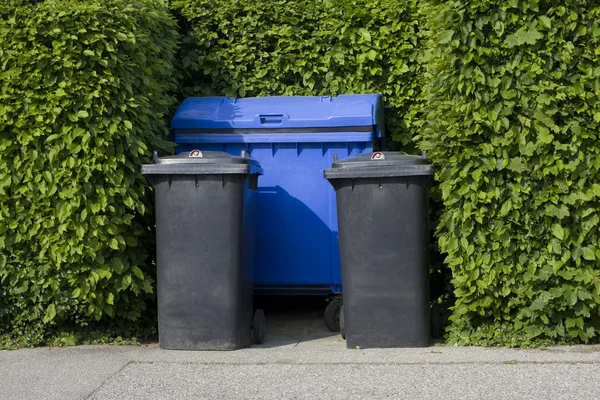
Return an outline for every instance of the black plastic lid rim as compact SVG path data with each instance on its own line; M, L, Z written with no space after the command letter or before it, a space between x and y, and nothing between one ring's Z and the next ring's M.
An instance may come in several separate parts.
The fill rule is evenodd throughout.
M324 178L329 179L362 178L379 178L411 176L428 176L433 175L433 166L429 159L420 156L408 155L403 152L376 152L372 153L364 153L354 157L332 162L332 167L324 171Z
M248 175L251 174L262 174L262 169L258 167L251 168L251 165L234 165L202 164L168 164L166 165L154 164L143 165L141 169L142 175L213 175L236 174Z
M183 152L175 156L170 156L158 157L155 152L154 159L154 163L142 165L141 170L142 175L164 175L168 174L187 175L210 175L237 174L250 175L264 173L258 162L249 158L249 152L242 151L240 158L224 152L220 152L193 150L189 152Z
M397 177L420 176L433 176L433 165L425 165L423 166L406 166L398 167L376 168L354 169L350 170L346 169L341 169L337 170L333 169L324 170L324 175L325 179L341 179L364 178L390 178Z

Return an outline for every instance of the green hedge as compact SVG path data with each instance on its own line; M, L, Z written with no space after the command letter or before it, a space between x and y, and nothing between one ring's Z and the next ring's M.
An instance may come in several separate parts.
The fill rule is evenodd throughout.
M254 0L174 0L173 5L187 19L194 44L185 50L182 58L185 67L196 72L191 74L191 84L186 93L202 95L253 96L282 95L335 95L343 93L363 93L376 92L384 94L384 101L392 107L386 114L389 137L397 143L405 145L411 141L412 134L409 129L416 113L420 90L421 52L417 0L357 0L350 2L343 0L274 0L266 3Z
M152 208L146 183L139 173L139 165L148 160L152 149L166 147L167 126L164 117L175 100L169 95L175 88L173 63L178 41L177 25L162 0L68 0L24 1L12 0L0 6L0 176L0 334L19 338L25 344L33 345L43 342L51 331L67 326L83 326L108 317L131 322L139 318L149 294L153 292L152 268L149 253L153 246L149 212Z
M440 246L452 271L456 300L449 330L449 341L461 344L529 345L547 342L587 342L598 338L600 330L598 311L600 300L600 51L600 6L597 1L575 0L549 1L519 1L462 0L458 1L434 1L430 9L433 52L430 69L432 79L427 88L427 125L420 135L420 144L439 165L437 176L446 208L438 230Z

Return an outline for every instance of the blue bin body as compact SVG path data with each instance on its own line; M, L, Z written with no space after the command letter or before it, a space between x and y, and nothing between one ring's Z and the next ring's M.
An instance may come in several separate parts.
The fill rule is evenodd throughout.
M330 167L335 154L341 159L372 151L375 143L381 150L383 146L383 111L380 95L341 95L337 97L273 97L233 99L222 97L188 98L180 105L171 123L172 133L178 152L196 149L227 152L238 156L241 150L250 151L253 158L261 164L265 174L260 178L257 196L257 219L255 288L263 294L306 294L341 293L341 282L335 192L323 175L323 170Z

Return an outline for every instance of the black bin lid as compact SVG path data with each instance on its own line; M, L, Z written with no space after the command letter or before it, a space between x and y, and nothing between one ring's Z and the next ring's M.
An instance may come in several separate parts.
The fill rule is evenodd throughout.
M354 157L333 162L332 167L324 171L325 179L358 178L385 177L418 176L428 176L433 174L433 166L428 158L414 155L409 155L403 152L393 152L382 152L364 153Z
M162 157L158 157L155 151L153 164L148 164L142 165L141 172L144 175L187 174L199 175L206 174L262 174L263 172L258 162L250 158L250 153L246 151L242 151L240 156L233 156L225 152L193 150L189 152L183 152L177 155L171 155Z

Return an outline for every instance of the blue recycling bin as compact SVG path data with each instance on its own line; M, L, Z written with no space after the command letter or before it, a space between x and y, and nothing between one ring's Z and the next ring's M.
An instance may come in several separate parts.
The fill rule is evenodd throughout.
M384 127L381 95L342 95L335 97L294 97L231 98L221 97L188 98L182 102L171 122L172 133L178 153L192 150L223 151L238 156L242 150L250 151L253 158L261 164L264 174L259 181L257 196L257 230L255 256L255 288L263 294L316 294L341 293L341 281L335 192L327 180L323 179L323 171L331 166L335 153L341 159L383 148Z

